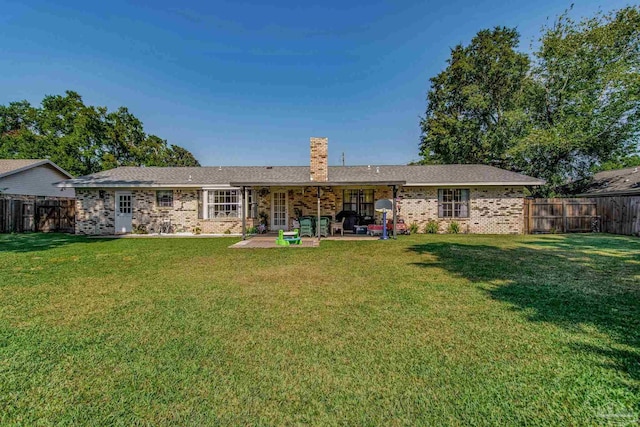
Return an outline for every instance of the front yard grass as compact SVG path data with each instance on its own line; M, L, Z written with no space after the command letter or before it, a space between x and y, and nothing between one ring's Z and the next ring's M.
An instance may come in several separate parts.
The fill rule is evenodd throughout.
M133 239L105 240L52 234L0 236L0 425L267 425L298 424L327 425L636 425L640 416L640 239L605 235L504 236L432 235L402 236L397 241L323 242L319 248L250 250L226 248L237 239Z

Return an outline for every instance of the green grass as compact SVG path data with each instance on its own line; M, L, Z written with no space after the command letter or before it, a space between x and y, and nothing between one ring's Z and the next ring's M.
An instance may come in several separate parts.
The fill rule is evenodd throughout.
M395 241L323 242L320 248L252 250L226 248L237 239L131 239L105 240L59 235L0 236L0 425L294 425L636 425L640 412L640 239L604 235L526 236L415 235Z

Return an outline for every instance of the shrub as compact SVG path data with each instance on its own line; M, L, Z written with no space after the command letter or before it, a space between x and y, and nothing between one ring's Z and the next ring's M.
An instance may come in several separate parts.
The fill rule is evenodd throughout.
M195 227L193 227L192 232L193 234L197 235L201 234L202 230L201 227L197 226Z
M429 220L426 225L424 231L425 233L430 234L437 234L439 230L439 226L437 221L433 220Z
M135 234L148 234L148 231L146 225L142 224L136 224L138 225L133 225L132 229L132 233Z
M254 226L255 227L251 227L247 229L247 234L257 234L258 232L258 228Z
M454 221L450 222L447 230L449 234L456 234L460 233L460 226L458 222Z
M414 222L409 225L409 230L410 234L417 234L419 230L419 226L418 226L417 222Z
M225 235L231 234L231 229L226 229L224 232Z

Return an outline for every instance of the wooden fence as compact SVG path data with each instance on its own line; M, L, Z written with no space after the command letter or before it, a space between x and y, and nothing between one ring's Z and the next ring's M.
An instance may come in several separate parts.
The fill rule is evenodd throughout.
M600 216L601 226L601 231L607 233L640 236L640 196L610 196L608 197L599 197L595 199L597 206L598 215Z
M525 226L526 233L561 233L598 231L599 226L596 202L592 199L580 198L570 199L553 198L549 199L526 199L524 208Z
M609 196L593 198L562 198L540 199L526 199L524 209L525 233L563 233L586 232L602 232L629 235L640 235L640 196L624 196L616 197Z
M75 200L63 198L41 198L25 196L21 197L4 196L0 198L0 233L15 233L40 231L47 232L74 232L75 224Z

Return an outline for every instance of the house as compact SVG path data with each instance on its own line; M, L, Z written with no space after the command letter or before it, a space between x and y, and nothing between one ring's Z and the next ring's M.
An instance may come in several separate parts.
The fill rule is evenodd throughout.
M630 167L626 168L599 172L595 174L584 192L578 196L591 197L618 196L640 196L640 167Z
M46 159L0 159L0 193L14 196L45 197L58 197L71 198L75 197L75 192L72 187L60 188L54 185L62 180L71 179L71 175L54 163Z
M310 166L256 167L122 167L58 183L61 188L76 189L76 233L105 235L130 232L133 226L144 226L147 230L156 231L163 222L170 221L177 231L189 232L198 229L205 233L242 234L266 219L271 230L291 229L296 216L304 215L328 215L334 217L348 211L359 222L381 220L373 208L377 199L393 199L398 217L408 224L415 222L422 229L429 220L437 220L441 230L445 230L451 221L458 221L463 232L478 233L523 233L523 210L525 187L541 185L541 180L486 165L454 165L406 166L400 165L328 166L328 138L310 138Z

